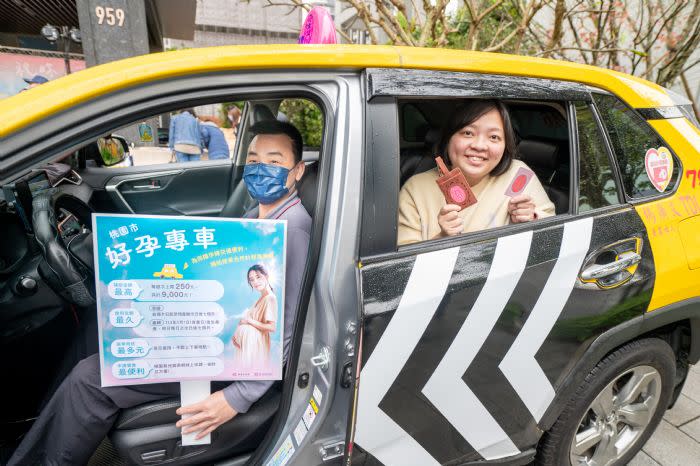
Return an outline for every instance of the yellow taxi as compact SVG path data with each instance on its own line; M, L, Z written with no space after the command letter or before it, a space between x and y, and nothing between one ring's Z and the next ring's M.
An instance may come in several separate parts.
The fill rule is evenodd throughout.
M306 173L297 190L314 223L286 378L250 409L215 431L210 445L182 446L176 426L178 399L123 410L101 449L134 464L375 464L398 465L477 464L625 465L642 447L681 392L690 366L700 359L700 132L688 100L655 84L621 73L567 62L486 53L382 46L267 45L184 50L132 58L87 69L0 101L0 226L1 334L12 382L6 385L6 398L14 400L1 414L3 444L9 446L28 429L45 396L80 356L69 350L78 341L91 341L95 316L91 213L240 217L254 205L241 179L252 125L263 120L288 120L304 134ZM513 223L401 245L398 241L399 192L411 177L435 169L436 146L450 113L474 99L490 99L506 105L514 129L518 159L535 174L553 205L552 215L524 223ZM219 118L230 143L230 158L176 162L167 148L169 121L177 111L194 108L196 114ZM120 167L113 150L105 160L95 142L112 137L122 142L134 164ZM233 103L243 109L237 128L220 118ZM72 176L54 177L50 162L66 164ZM182 276L167 265L158 274L172 279Z

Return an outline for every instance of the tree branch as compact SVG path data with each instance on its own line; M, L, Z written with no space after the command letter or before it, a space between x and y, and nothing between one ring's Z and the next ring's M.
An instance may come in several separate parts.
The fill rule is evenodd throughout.
M435 6L430 9L426 9L427 14L424 26L418 41L418 46L426 46L428 39L435 36L434 31L435 26L440 16L444 15L444 10L448 0L436 0Z
M376 45L378 44L378 40L372 26L371 15L369 11L369 7L367 3L361 0L347 0L354 9L368 32L372 44ZM352 39L350 38L348 43L352 43Z
M575 47L559 47L557 48L543 51L534 55L539 57L546 53L568 50L573 50L585 52L610 53L613 52L632 52L631 50L622 48L601 48L597 49L593 48Z
M392 13L388 9L384 4L383 0L375 0L375 4L379 13L393 26L395 32L398 32L398 34L401 38L402 42L406 45L415 46L413 39L409 36L400 23Z
M561 41L563 33L563 26L564 16L566 12L566 7L565 0L556 0L556 4L554 12L554 24L551 37L544 50L550 50L555 48ZM551 53L546 53L542 55L546 58L551 57Z

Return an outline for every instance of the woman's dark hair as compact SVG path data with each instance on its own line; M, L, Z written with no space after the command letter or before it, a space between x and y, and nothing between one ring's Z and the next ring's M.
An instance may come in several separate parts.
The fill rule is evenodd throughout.
M512 160L516 158L517 152L515 133L512 126L508 110L502 102L495 100L489 100L475 99L467 102L456 107L442 130L441 137L437 145L437 154L442 157L447 166L450 166L450 161L447 152L448 145L451 137L464 127L470 124L490 111L494 109L498 111L503 122L505 143L505 150L502 158L490 174L496 176L506 172L510 167Z
M250 285L250 283L249 274L253 271L257 272L262 275L266 278L270 278L267 270L262 264L255 264L249 268L246 275L248 283L252 290L252 285Z

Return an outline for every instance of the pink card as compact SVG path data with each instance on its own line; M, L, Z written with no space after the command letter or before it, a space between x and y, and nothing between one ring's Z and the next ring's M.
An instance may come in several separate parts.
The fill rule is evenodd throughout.
M532 171L524 167L520 167L517 172L508 188L505 193L505 195L510 197L514 197L523 193L526 187L534 175Z

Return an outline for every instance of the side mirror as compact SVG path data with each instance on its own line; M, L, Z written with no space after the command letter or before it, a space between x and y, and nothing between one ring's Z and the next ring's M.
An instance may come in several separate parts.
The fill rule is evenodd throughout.
M107 166L107 167L119 164L125 160L129 151L129 146L127 141L124 137L116 135L112 135L97 139L96 141L99 157L96 163L100 166Z

